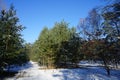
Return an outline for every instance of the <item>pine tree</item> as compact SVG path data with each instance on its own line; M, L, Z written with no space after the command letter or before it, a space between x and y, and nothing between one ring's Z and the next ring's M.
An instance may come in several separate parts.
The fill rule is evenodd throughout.
M54 27L52 29L48 29L47 27L44 28L40 34L38 39L33 45L34 53L37 57L35 58L39 61L40 65L47 66L48 68L59 67L63 67L60 65L66 64L66 65L63 66L67 66L67 62L68 63L77 63L79 59L74 59L77 58L73 56L75 56L80 57L77 55L79 55L77 51L78 51L79 46L79 42L78 37L74 38L72 37L74 36L76 31L75 30L74 28L69 28L67 23L63 21L62 21L58 23L55 23ZM76 52L74 52L75 50ZM72 52L72 56L71 54ZM68 45L69 44L71 45ZM70 46L72 47L69 47Z
M17 64L20 63L18 64L25 62L24 60L23 62L21 57L25 57L26 56L25 49L23 45L23 41L25 41L20 37L22 36L20 32L25 28L23 26L18 24L19 20L19 19L16 15L16 11L15 11L13 6L11 6L9 10L1 10L0 15L0 63L1 61L0 66L1 69L5 68L5 67L13 64Z

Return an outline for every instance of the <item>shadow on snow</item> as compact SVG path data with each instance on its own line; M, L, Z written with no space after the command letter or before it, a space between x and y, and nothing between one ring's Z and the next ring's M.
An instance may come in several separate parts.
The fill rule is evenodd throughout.
M8 67L6 67L6 69L2 72L0 74L0 80L4 80L6 78L13 77L18 73L21 71L31 68L33 65L31 62L28 62L21 65L22 66L16 65L12 65L9 67L9 71L8 72Z
M64 69L60 70L60 73L62 74L54 74L53 77L59 77L63 80L109 80L107 79L112 80L119 80L120 78L120 70L111 70L111 76L108 76L106 73L105 69L101 67L81 67L83 68L71 69Z

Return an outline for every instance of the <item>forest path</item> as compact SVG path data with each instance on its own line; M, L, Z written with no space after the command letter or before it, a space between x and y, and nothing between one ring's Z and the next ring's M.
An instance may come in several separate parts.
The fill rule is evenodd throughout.
M15 71L19 70L19 71L14 77L5 79L6 80L53 80L53 77L52 75L46 73L46 70L41 68L38 64L39 63L31 61L26 64L20 67L12 68L11 70ZM55 71L53 70L49 71L51 72ZM59 79L55 79L54 77L54 80L58 80Z
M37 62L33 62L31 61L22 66L12 68L11 70L16 71L18 70L19 71L14 77L3 79L6 80L120 80L120 70L111 70L111 76L106 75L105 69L101 67L85 67L73 69L43 69L43 68L39 66ZM86 65L88 65L87 63L83 63ZM90 65L94 65L96 64L88 64Z

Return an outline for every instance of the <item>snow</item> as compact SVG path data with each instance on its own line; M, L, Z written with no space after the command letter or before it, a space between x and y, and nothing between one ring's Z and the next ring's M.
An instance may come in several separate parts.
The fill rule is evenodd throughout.
M98 61L96 63L93 61L87 61L83 60L85 61L80 61L79 66L92 66L90 67L96 66L97 67L98 66L102 66L102 62Z
M111 76L107 76L106 71L105 72L104 68L100 67L84 67L73 69L42 69L41 66L40 68L36 62L29 61L31 62L29 62L25 65L21 67L14 67L9 70L14 71L19 71L18 75L17 73L16 76L9 78L4 79L7 80L120 80L120 70L111 70ZM84 64L83 65L87 63L83 63L80 65Z

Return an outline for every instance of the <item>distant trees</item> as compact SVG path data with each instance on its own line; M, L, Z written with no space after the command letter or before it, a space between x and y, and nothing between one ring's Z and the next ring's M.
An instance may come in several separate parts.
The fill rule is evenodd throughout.
M0 71L4 69L6 66L9 67L9 65L16 64L21 64L29 60L29 59L26 54L25 45L24 47L23 42L24 40L20 37L22 36L20 32L25 28L21 26L23 25L19 25L19 23L18 25L19 19L16 15L16 11L15 11L13 6L11 6L9 10L1 10L0 13Z

